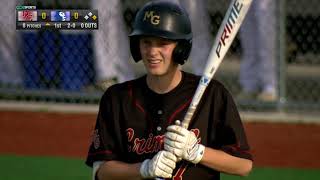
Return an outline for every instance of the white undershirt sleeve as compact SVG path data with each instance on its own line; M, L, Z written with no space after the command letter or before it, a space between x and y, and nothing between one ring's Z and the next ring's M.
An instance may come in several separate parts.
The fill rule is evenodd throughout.
M97 172L100 167L105 161L96 161L94 162L93 163L93 167L92 180L96 180L95 177Z

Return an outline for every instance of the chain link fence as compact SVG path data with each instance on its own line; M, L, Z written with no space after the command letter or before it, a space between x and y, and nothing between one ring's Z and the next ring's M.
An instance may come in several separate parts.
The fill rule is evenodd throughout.
M144 70L141 64L134 64L130 57L127 38L122 39L120 27L124 25L126 34L131 31L133 19L138 9L146 0L129 1L131 0L111 1L94 0L90 1L82 0L76 1L66 0L35 0L21 1L4 0L1 7L0 46L0 100L55 102L90 104L97 104L106 86L115 81L123 81L127 78L139 77ZM281 0L277 2L276 18L277 16L276 29L277 37L276 42L277 46L274 56L276 60L276 69L278 80L277 88L280 98L274 102L265 102L257 100L237 101L240 108L245 111L276 110L298 110L315 111L320 109L320 41L320 2L316 0L303 1L293 0ZM99 10L99 31L59 31L55 30L45 31L15 31L15 5L36 5L38 9L83 9L90 8ZM242 52L241 39L238 34L215 77L223 82L235 97L240 92L239 75ZM210 19L210 31L213 37L216 34L230 1L217 0L219 1L206 1ZM119 18L123 23L118 24L115 31L109 28L102 29L110 20ZM109 35L120 39L114 43L103 38ZM190 61L183 67L187 71L194 71ZM129 61L120 63L117 59L125 58ZM117 57L115 51L122 51L121 56ZM106 53L111 53L113 58L108 58ZM104 63L97 63L99 59L104 59Z

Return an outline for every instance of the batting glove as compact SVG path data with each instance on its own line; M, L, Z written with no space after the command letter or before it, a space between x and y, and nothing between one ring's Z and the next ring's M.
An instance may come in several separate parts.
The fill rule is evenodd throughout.
M140 173L143 178L154 178L158 177L163 178L171 178L172 176L173 170L175 169L176 165L177 158L176 157L173 153L162 150L163 151L159 151L152 159L148 159L144 160L140 168Z
M171 125L167 127L167 131L165 135L164 142L164 149L167 151L171 152L177 156L178 157L196 164L200 162L204 154L205 146L201 144L198 144L198 141L196 135L191 131L187 130L187 129L180 126L180 121L176 121L176 125Z

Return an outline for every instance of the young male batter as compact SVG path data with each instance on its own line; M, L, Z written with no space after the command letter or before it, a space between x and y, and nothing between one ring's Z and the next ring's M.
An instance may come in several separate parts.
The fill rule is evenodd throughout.
M135 61L142 60L146 70L146 75L134 80L112 86L102 96L92 143L90 147L86 163L93 168L93 178L101 180L106 179L145 179L158 177L162 178L183 179L220 179L220 172L243 176L248 174L252 167L252 159L244 130L237 109L231 96L222 84L215 80L211 81L195 113L188 130L179 126L179 120L183 119L198 84L200 77L180 70L180 66L187 60L192 44L192 34L190 21L186 12L180 6L169 1L158 0L149 2L138 11L135 19L133 31L130 35L130 46L132 55Z

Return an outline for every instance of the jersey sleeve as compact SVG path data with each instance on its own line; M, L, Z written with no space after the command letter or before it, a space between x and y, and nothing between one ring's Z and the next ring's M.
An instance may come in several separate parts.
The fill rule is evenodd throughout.
M239 113L232 97L230 93L223 87L221 90L220 102L221 102L219 122L217 124L216 133L217 141L221 150L231 155L242 158L253 160L253 158L250 152L250 149L245 132Z
M92 139L91 143L87 157L86 162L87 165L92 167L94 161L104 161L115 160L119 159L119 146L117 140L116 124L114 114L114 107L112 98L112 94L108 89L102 97L100 101L99 110L97 117L95 128L92 135Z

